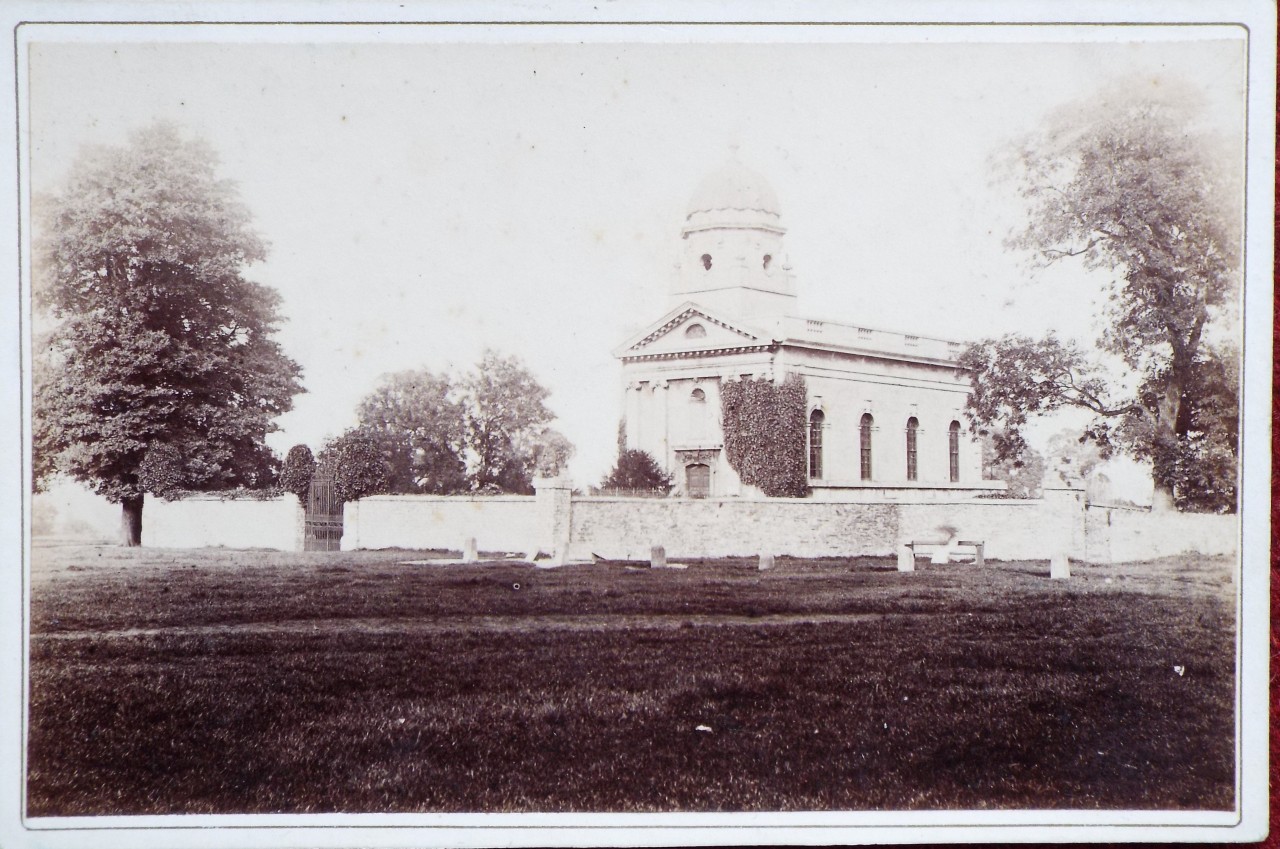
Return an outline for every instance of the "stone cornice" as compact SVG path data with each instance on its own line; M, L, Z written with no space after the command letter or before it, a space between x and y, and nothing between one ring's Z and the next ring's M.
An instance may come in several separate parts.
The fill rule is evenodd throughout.
M684 351L664 352L642 354L638 353L625 355L621 357L624 363L629 362L687 359L696 359L731 354L770 352L776 350L776 344L768 344L712 348Z

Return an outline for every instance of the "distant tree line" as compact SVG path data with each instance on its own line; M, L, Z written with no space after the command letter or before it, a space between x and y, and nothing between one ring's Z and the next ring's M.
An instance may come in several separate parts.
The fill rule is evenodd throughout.
M569 441L549 424L555 417L545 404L549 393L518 359L489 350L471 372L457 378L423 368L388 374L358 405L358 424L325 444L315 457L306 445L295 446L289 453L282 476L282 486L303 498L317 469L333 478L336 497L345 502L378 493L430 494L495 493L532 494L534 476L559 474L574 450Z

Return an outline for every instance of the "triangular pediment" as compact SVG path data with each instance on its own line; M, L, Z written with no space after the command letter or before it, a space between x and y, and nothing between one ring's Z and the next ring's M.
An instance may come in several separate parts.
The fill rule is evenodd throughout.
M714 313L692 302L686 302L629 339L614 351L614 355L621 358L639 356L708 353L770 344L772 340L769 335L728 317Z

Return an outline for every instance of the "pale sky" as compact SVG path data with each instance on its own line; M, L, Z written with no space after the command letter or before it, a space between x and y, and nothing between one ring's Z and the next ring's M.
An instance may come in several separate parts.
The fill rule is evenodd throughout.
M234 180L272 252L247 275L278 290L285 300L280 343L303 367L306 388L269 442L281 454L298 441L316 448L355 422L354 407L384 373L411 368L465 370L488 347L519 356L550 390L558 427L578 448L570 469L580 486L596 483L612 464L621 405L620 366L609 352L632 333L663 315L687 202L700 180L732 156L770 180L778 196L804 315L965 340L1012 331L1062 333L1091 340L1090 315L1102 282L1068 267L1034 279L1001 243L1019 208L1008 185L992 185L988 157L1011 139L1036 128L1049 110L1119 79L1180 79L1203 90L1213 122L1238 137L1243 123L1243 39L1187 40L1202 31L1101 28L1082 31L1093 42L1047 40L1051 29L969 30L938 42L912 42L912 30L825 29L822 43L695 43L679 26L655 35L675 43L576 43L597 38L595 31L573 33L569 44L436 43L413 27L352 30L340 43L295 27L265 35L300 43L165 43L157 41L34 42L29 69L30 173L34 191L55 186L82 144L122 142L134 128L165 118L209 142L221 156L221 174ZM752 29L743 38L794 42L817 37L812 31ZM547 37L540 30L502 37Z

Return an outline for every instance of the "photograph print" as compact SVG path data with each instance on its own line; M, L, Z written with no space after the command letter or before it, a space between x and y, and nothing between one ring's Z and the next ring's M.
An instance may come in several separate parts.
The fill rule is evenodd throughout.
M146 21L149 10L54 6L66 20L14 21L21 298L13 300L22 468L6 579L16 619L5 635L18 703L4 725L14 755L5 832L19 845L247 845L313 838L316 845L555 845L997 840L1250 840L1265 833L1266 391L1270 289L1269 196L1274 49L1274 9L1244 3L1221 19L927 24L810 20L721 23L491 21L382 21L278 22Z

